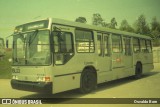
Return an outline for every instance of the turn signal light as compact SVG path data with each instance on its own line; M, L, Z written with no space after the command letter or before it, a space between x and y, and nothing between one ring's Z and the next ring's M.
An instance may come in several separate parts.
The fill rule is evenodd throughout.
M45 77L45 81L47 82L50 81L50 77Z

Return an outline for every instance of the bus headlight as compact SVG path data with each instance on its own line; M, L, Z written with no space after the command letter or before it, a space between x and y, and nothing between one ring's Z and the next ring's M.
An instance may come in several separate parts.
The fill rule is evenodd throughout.
M49 82L50 81L50 77L37 77L37 81L44 82Z
M13 75L12 78L13 79L14 79L18 80L18 76L17 75Z
M45 78L43 77L37 77L37 81L43 82L44 80L45 82Z

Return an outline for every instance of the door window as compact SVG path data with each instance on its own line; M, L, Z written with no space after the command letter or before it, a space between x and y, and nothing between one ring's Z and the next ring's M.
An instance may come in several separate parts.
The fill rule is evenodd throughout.
M124 54L128 56L131 55L131 46L130 41L131 43L131 38L129 37L123 37L123 41L124 43L123 48Z
M122 47L121 36L119 35L112 34L112 52L115 53L121 53L122 51Z
M138 38L133 38L133 49L134 53L136 53L140 52L140 43Z
M66 32L53 32L54 50L54 56L55 64L64 64L69 61L72 57L74 52L73 44L73 40L72 33Z
M98 33L97 38L97 43L98 55L101 56L108 56L109 54L109 50L108 39L108 35L106 34Z

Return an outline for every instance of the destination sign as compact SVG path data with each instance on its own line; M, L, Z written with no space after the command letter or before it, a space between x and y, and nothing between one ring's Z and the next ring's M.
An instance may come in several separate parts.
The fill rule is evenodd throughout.
M40 20L42 21L38 21L25 24L21 25L16 27L14 33L23 32L33 30L39 29L48 28L49 22L49 20Z

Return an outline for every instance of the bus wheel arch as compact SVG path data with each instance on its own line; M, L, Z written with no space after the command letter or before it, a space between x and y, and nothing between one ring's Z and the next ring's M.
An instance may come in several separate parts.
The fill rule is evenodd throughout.
M135 68L135 77L136 79L140 79L142 75L143 71L143 67L141 62L139 61L137 61Z
M94 90L97 86L97 74L96 69L92 66L86 66L83 70L81 74L80 81L80 92L83 93L88 93Z

